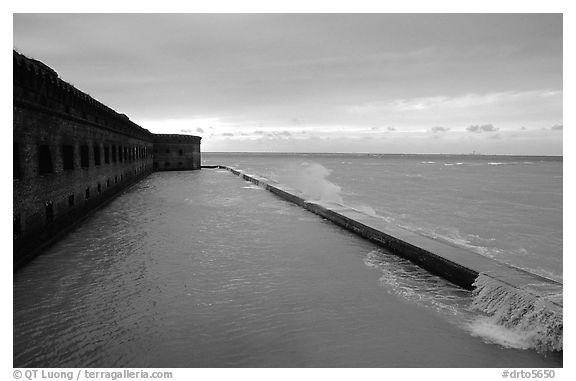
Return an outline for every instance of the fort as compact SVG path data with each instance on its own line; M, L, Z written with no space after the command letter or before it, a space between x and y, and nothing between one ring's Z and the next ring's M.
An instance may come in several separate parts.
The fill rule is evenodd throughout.
M66 233L93 210L103 205L124 189L156 171L201 170L200 136L154 134L131 121L126 115L118 113L60 79L55 71L40 62L13 51L14 80L13 129L13 265L16 270ZM269 191L278 197L310 211L362 237L475 294L475 308L487 314L496 316L505 325L528 330L538 325L537 339L545 349L562 351L563 315L562 284L415 233L341 205L325 205L305 200L298 191L228 166L212 166L227 170Z
M196 170L201 168L200 144L201 138L197 136L169 134L154 134L131 121L128 116L118 113L61 79L55 71L44 64L14 51L13 60L13 265L16 270L65 233L92 210L104 204L124 189L154 171L175 170Z

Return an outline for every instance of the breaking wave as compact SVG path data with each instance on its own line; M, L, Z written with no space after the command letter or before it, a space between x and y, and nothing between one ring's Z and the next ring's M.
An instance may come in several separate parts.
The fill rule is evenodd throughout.
M520 290L483 274L480 274L474 283L473 300L469 308L487 314L476 319L468 325L473 335L480 336L488 341L493 342L509 347L524 349L533 348L539 352L562 351L563 347L563 307L557 303L562 297L561 293L543 296L537 296L526 290Z
M337 204L348 207L356 211L367 215L373 217L382 219L388 222L392 222L392 218L379 215L374 208L364 203L356 201L346 203L343 198L344 193L341 187L328 179L328 177L333 171L317 163L302 162L301 168L296 177L294 177L290 183L291 187L293 185L302 192L305 198L309 201L329 204Z
M343 204L343 200L341 194L342 190L341 187L328 180L327 178L331 173L332 171L319 164L315 163L310 164L305 162L301 165L302 169L294 180L294 184L310 201L319 201L332 203Z
M388 293L396 295L407 301L419 304L424 307L433 309L447 316L460 316L466 313L466 307L470 301L469 292L445 280L430 273L407 260L382 250L377 249L369 252L364 259L364 264L369 267L379 269L382 273L379 279L380 286L386 289Z
M431 308L447 317L452 316L456 325L488 343L499 345L503 347L526 350L531 349L541 352L563 351L563 316L562 307L555 302L563 295L537 296L525 290L520 290L482 274L474 282L475 289L471 293L433 275L404 259L380 250L373 250L367 254L364 260L365 265L382 271L379 282L388 292L427 308Z

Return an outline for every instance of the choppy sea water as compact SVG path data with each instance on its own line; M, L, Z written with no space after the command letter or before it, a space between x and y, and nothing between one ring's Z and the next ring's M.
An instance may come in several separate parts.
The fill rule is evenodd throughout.
M472 295L291 204L283 201L225 171L207 170L192 172L155 173L100 210L58 244L14 275L14 366L233 367L393 367L561 367L561 353L539 353L522 345L522 339L489 324L478 331L478 314L470 309Z
M563 162L561 157L539 157L460 155L392 155L362 154L228 154L206 153L203 157L203 164L227 164L291 186L302 191L310 199L336 201L379 216L420 234L457 246L560 282L563 280L562 242L562 196Z

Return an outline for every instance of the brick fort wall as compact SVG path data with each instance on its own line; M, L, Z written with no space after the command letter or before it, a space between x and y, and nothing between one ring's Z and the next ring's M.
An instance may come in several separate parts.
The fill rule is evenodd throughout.
M118 113L59 78L55 71L42 63L24 56L14 51L13 56L13 262L16 270L65 233L92 210L100 206L126 188L156 170L183 170L200 169L200 137L181 135L156 135L132 122L126 115Z

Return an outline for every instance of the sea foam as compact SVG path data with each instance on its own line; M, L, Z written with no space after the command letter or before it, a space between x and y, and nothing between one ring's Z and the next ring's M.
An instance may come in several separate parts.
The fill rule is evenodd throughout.
M525 349L532 348L540 352L559 351L563 350L563 308L555 301L562 297L557 294L540 296L525 290L521 290L481 273L474 283L473 299L470 308L484 313L488 316L481 317L470 324L473 334L483 337L506 346Z

